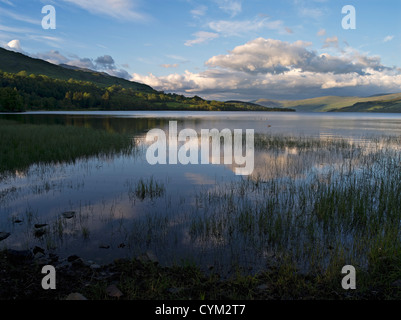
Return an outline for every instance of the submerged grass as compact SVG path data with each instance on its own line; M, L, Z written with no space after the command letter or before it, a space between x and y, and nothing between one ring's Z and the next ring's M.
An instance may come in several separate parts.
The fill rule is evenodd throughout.
M42 125L24 124L8 120L0 119L0 148L1 152L0 163L0 173L5 173L14 171L27 169L31 164L43 163L72 162L79 158L98 156L106 156L115 153L130 151L133 146L133 142L130 136L119 133L111 133L104 130L98 130L90 128L72 126L50 125Z
M250 252L261 257L255 260L265 261L266 266L283 270L292 265L293 271L285 272L287 281L291 274L316 275L330 288L333 279L337 279L344 265L353 265L358 271L358 293L381 292L387 297L401 297L397 289L401 276L401 197L401 166L400 137L388 137L369 141L361 145L343 141L264 136L257 140L257 149L264 152L262 157L267 164L252 177L201 192L197 196L198 202L204 205L195 209L190 227L190 234L193 240L207 248L216 243L223 243L228 247L235 243L236 251ZM273 259L265 259L267 255Z

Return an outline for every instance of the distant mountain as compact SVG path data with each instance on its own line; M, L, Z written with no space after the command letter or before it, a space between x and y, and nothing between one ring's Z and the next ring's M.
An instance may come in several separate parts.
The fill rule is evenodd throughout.
M130 81L103 73L86 69L64 65L62 66L53 64L39 59L35 59L19 53L0 48L0 70L11 73L17 73L25 70L27 74L44 75L54 79L65 80L74 79L72 80L91 82L101 87L108 87L114 85L119 85L127 89L132 89L145 92L157 92L148 85Z
M392 94L376 95L368 97L351 97L327 96L301 100L281 100L283 101L276 100L260 99L255 101L255 103L269 107L284 108L292 108L299 112L401 112L401 108L399 104L401 103L401 92Z

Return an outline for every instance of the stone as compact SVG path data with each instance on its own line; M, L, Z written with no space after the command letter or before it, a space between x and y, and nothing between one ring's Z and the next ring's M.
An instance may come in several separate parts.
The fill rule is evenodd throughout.
M119 297L123 296L123 294L117 287L115 284L111 284L113 285L109 285L106 289L106 294L111 297L121 298Z
M90 269L95 270L97 270L101 268L101 266L97 264L92 264L91 266L90 264Z
M396 287L401 288L401 279L397 279L399 280L394 281L392 284L393 287Z
M76 213L75 211L68 211L63 213L62 212L62 216L66 219L73 219L71 218L75 217Z
M80 258L76 255L72 255L68 257L67 260L68 262L72 262L79 259Z
M156 264L160 263L159 262L156 256L153 252L149 251L144 254L138 257L138 260L142 262L142 263L146 263L150 262Z
M45 250L43 248L36 246L35 246L33 250L33 254L36 255L38 253L40 253L44 255L45 254Z
M0 232L0 241L2 241L8 238L11 234L7 232Z
M77 301L82 300L88 300L87 298L80 293L73 293L69 294L66 298L66 300L73 300Z
M36 224L33 226L37 229L38 229L48 226L48 224Z

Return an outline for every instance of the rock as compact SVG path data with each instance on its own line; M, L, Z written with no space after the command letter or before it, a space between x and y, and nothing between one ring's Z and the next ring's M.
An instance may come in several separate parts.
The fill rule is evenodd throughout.
M48 226L48 224L36 224L33 226L37 229L38 229Z
M401 279L397 279L399 280L394 281L392 284L393 287L396 287L401 288Z
M255 288L260 291L264 291L268 289L269 288L268 285L264 284L262 284L257 287Z
M9 237L11 234L7 232L0 232L0 241L2 241Z
M76 260L81 259L76 255L72 255L68 257L67 260L68 262L72 262Z
M37 260L43 258L45 256L44 253L40 252L38 252L34 254L34 259Z
M102 244L98 247L101 249L109 249L110 247L110 245Z
M72 219L74 216L75 218L76 212L72 211L69 211L67 212L62 213L62 216L66 219Z
M59 256L53 253L49 253L49 257L52 263L58 262L59 258Z
M33 250L33 254L36 255L38 253L40 253L44 255L45 254L45 250L44 249L37 246L35 246Z
M127 246L123 243L122 243L118 245L118 248L124 248Z
M66 298L66 300L77 300L75 301L82 300L89 300L86 297L79 293L73 293L69 294Z
M77 259L73 261L72 260L71 266L74 268L80 268L85 267L85 265L84 261L80 258Z
M19 224L23 222L23 220L16 218L15 219L14 218L12 222L15 224Z
M101 268L101 266L97 264L92 264L91 266L90 264L90 269L95 270L97 270Z
M106 289L106 294L111 297L121 298L119 297L123 296L123 294L117 287L115 284L111 284L113 285L109 285Z
M7 257L9 260L9 261L17 264L21 263L25 263L31 261L33 258L32 252L28 250L21 250L21 251L9 249L6 252Z
M148 251L143 255L138 257L138 260L142 262L142 263L146 263L151 262L151 263L158 264L159 262L155 254L150 251Z

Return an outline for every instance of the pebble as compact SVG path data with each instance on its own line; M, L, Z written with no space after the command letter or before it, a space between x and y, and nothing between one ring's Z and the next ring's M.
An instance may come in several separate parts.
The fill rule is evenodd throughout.
M62 213L62 216L66 219L72 219L76 214L77 213L73 211L70 211Z
M110 285L106 288L106 292L108 296L113 297L119 298L124 295L123 294L117 287L115 284L111 284L113 285Z
M80 293L72 293L67 296L66 300L88 300L87 298Z

